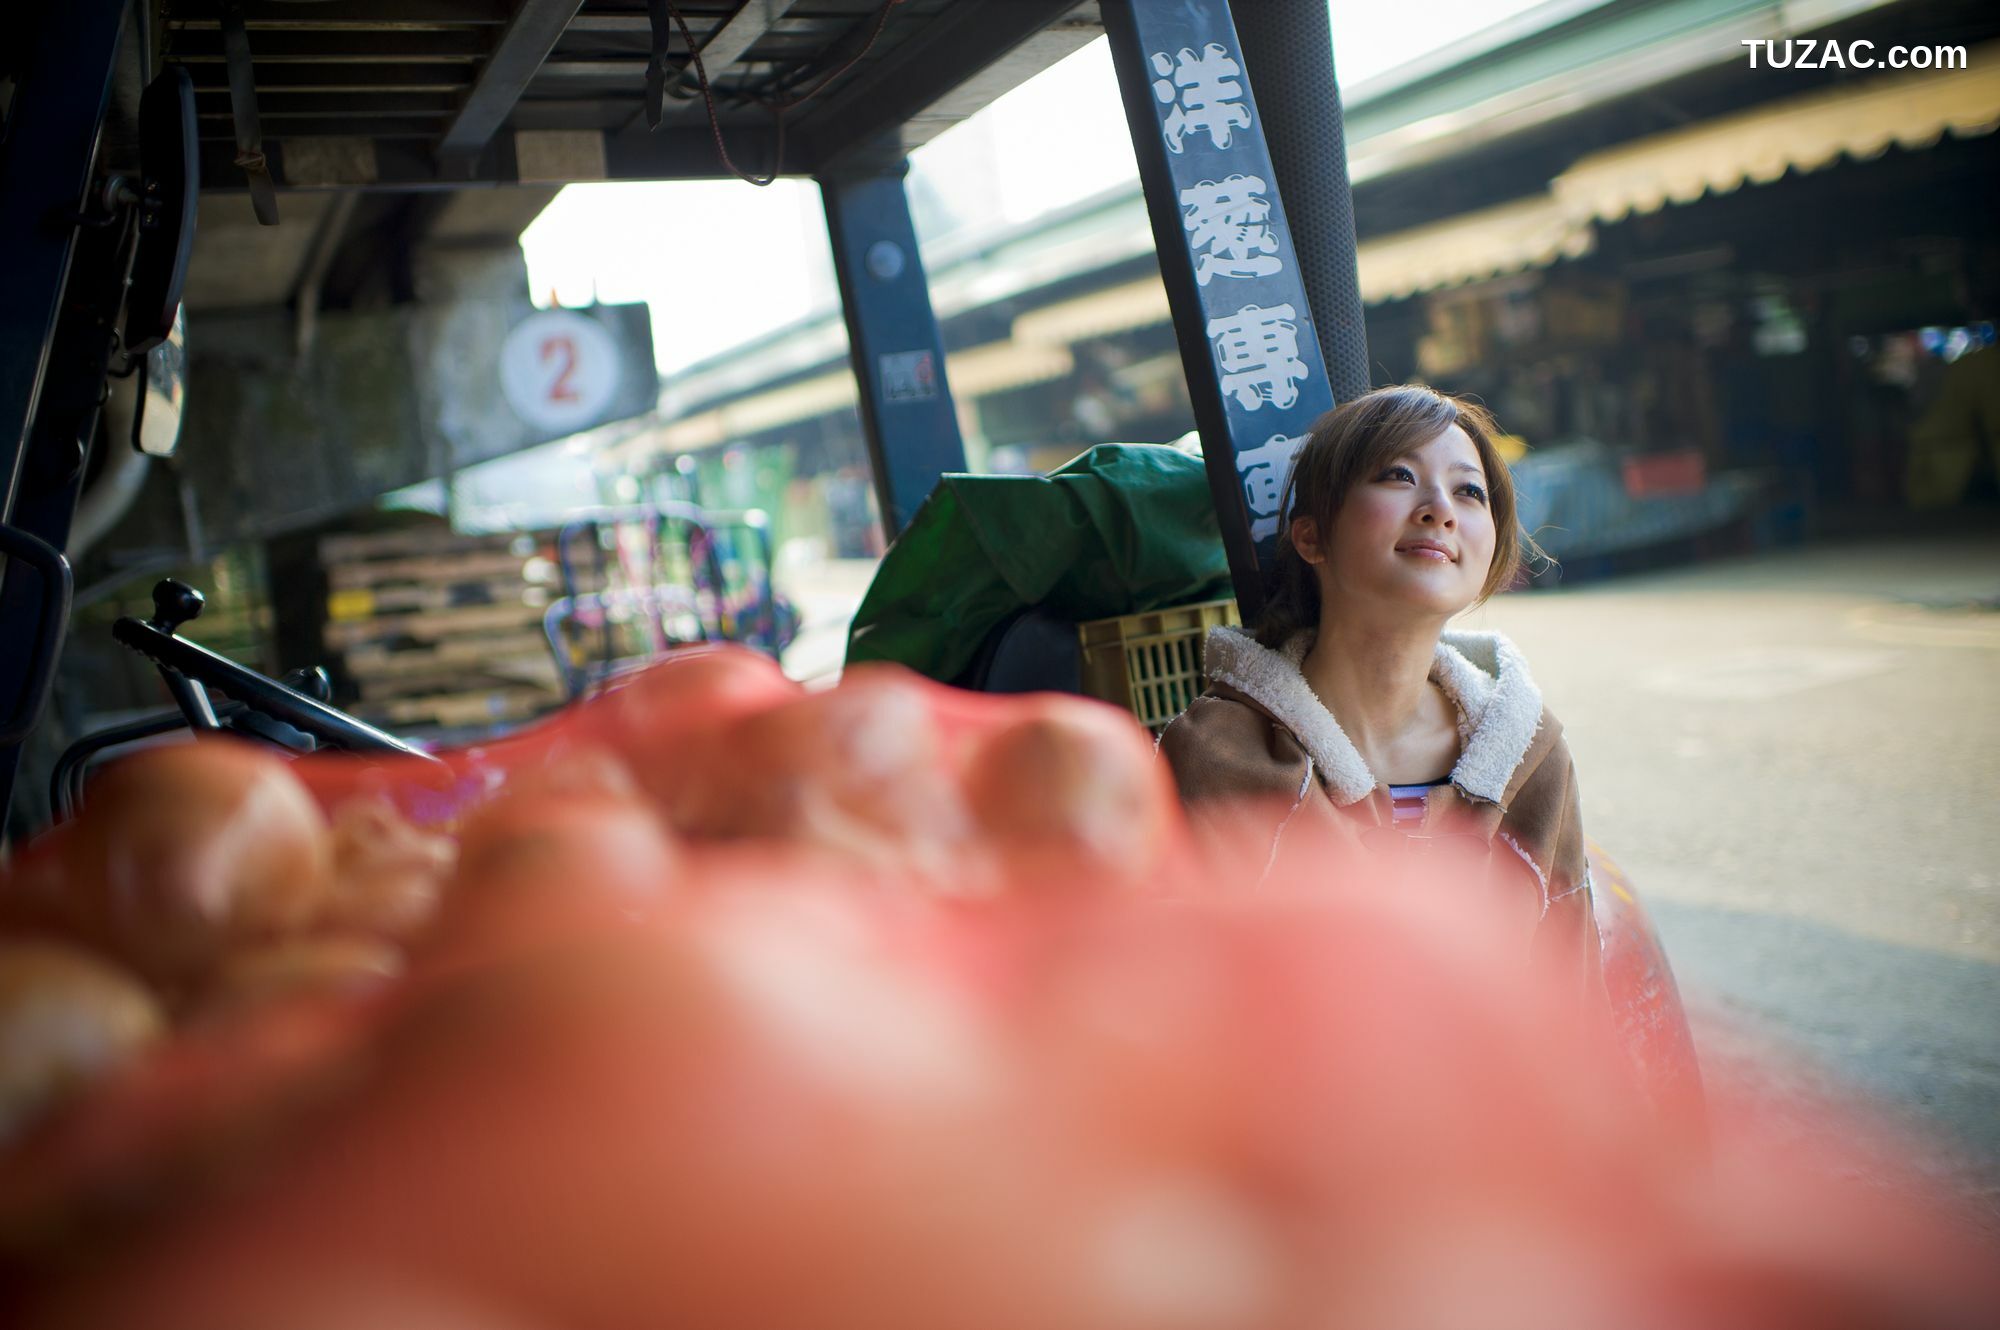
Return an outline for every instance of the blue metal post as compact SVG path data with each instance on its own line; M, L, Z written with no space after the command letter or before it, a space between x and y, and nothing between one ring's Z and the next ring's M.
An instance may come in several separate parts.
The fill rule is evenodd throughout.
M820 178L859 396L861 416L886 533L893 540L945 473L965 470L965 455L945 371L944 350L917 247L904 184L906 161L889 171Z
M67 565L59 558L69 532L129 259L124 230L94 232L80 250L87 272L71 275L79 252L77 216L89 208L98 139L109 101L127 0L77 0L43 8L13 101L5 146L0 151L0 247L9 275L0 285L0 519L14 529L9 538L45 552L39 567L12 557L0 588L0 708L11 737L37 718L64 628L69 591ZM0 814L9 806L20 750L18 740L0 744Z
M94 167L96 143L105 114L127 0L69 0L45 8L33 33L34 55L18 64L23 76L12 100L4 147L0 147L0 251L8 274L0 286L0 520L10 514L75 245L77 226L67 218L83 209Z
M1294 455L1312 423L1335 404L1263 129L1227 0L1102 0L1100 7L1119 80L1231 574L1244 619L1253 622L1264 601L1263 574L1276 549L1282 491Z

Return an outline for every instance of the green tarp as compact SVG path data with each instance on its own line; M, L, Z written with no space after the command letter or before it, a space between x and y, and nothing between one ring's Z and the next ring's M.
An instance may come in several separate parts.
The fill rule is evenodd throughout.
M946 475L886 554L851 627L846 663L892 660L947 682L965 672L988 633L1017 610L1032 607L1078 622L1228 596L1233 593L1201 459L1162 445L1100 444L1046 476Z

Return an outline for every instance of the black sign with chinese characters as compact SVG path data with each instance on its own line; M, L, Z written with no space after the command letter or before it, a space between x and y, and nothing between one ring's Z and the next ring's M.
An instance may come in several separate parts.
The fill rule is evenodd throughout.
M1232 575L1246 622L1262 607L1262 574L1275 552L1283 490L1292 459L1312 423L1334 403L1227 0L1102 0L1101 10L1111 45Z

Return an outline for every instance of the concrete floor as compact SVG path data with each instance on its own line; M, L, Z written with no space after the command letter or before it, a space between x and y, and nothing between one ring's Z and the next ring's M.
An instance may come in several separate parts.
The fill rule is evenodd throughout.
M1814 1089L1854 1087L1935 1135L1940 1169L2000 1202L2000 577L2000 530L1973 532L1952 521L1945 535L1823 545L1496 599L1463 622L1503 630L1521 646L1578 760L1586 828L1632 875L1667 944L1707 1063L1766 1078L1788 1053L1784 1075ZM786 662L796 676L829 679L838 668L846 625L873 565L829 564L789 588L806 614L806 631Z
M1577 756L1586 830L1628 868L1657 921L1709 1058L1755 1067L1774 1046L1800 1054L1805 1068L1867 1093L1937 1132L1969 1186L2000 1198L2000 531L1821 546L1497 600L1466 621L1503 630L1522 647Z

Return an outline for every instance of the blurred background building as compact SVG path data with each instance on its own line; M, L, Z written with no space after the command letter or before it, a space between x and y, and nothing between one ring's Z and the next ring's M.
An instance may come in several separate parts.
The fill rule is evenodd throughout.
M1908 521L1916 508L1992 501L1999 422L2000 10L1978 0L1426 0L1422 22L1372 6L1332 6L1374 381L1418 379L1485 399L1509 434L1525 523L1571 579ZM518 719L562 695L539 635L547 603L582 586L553 543L565 521L591 505L683 502L766 515L751 533L681 551L677 570L604 563L583 580L653 584L717 553L770 550L719 573L740 610L774 581L801 611L790 664L807 675L838 667L845 624L884 545L816 185L786 179L761 192L734 181L411 193L298 193L279 228L258 227L239 197L205 199L189 283L187 449L173 469L128 462L115 538L82 547L78 607L85 626L127 610L167 571L220 589L209 634L269 670L329 662L342 698L395 725ZM970 467L993 472L1046 471L1096 442L1174 442L1194 424L1109 57L1098 39L915 152L908 186ZM554 424L523 434L483 376L495 336L537 306L576 309L615 333L623 387L592 429ZM137 709L155 696L149 673L88 630L76 636L62 696ZM412 509L473 544L355 543ZM1779 69L1759 43L1811 38L1815 53ZM1939 68L1857 68L1902 47Z
M1993 494L1992 463L1975 455L2000 303L2000 43L2000 12L1976 3L1743 4L1717 0L1545 4L1347 89L1345 100L1370 351L1378 383L1417 378L1484 399L1533 454L1546 545L1575 559L1658 545L1741 518L1751 538L1780 540L1867 524L1896 509ZM1025 222L998 228L957 226L925 248L970 459L979 470L1044 470L1096 441L1170 441L1193 425L1137 180L1128 179ZM841 325L827 307L668 376L658 421L604 451L604 462L639 473L693 457L707 490L772 508L782 533L852 556L875 548L863 449ZM1777 33L1884 57L1891 46L1956 48L1962 69L1750 68L1745 38ZM1587 480L1613 474L1624 499L1707 498L1681 507L1632 507Z

